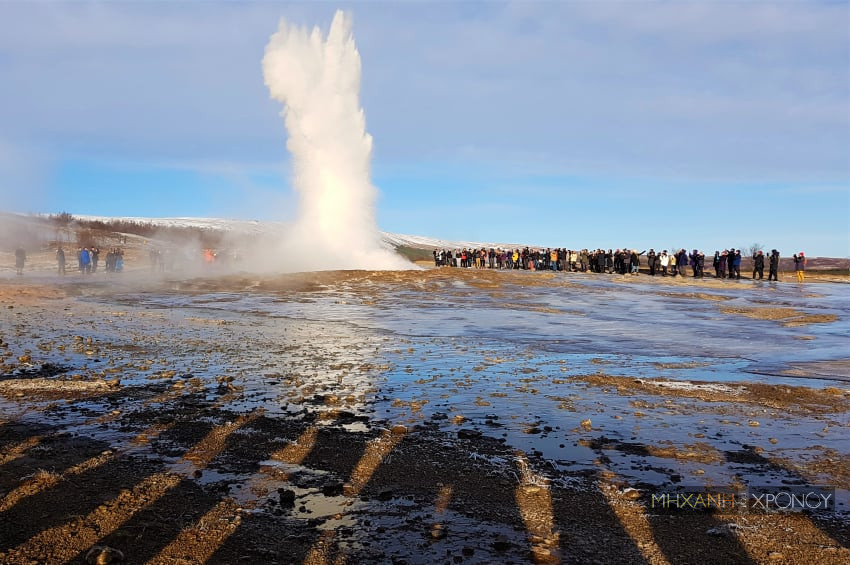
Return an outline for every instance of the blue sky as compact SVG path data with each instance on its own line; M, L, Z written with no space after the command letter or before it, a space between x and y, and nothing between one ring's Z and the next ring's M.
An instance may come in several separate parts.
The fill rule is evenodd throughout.
M759 242L788 254L805 249L810 255L850 256L850 5L846 2L431 2L277 3L146 2L106 3L0 2L0 210L131 216L207 216L275 220L292 219L297 203L291 189L284 123L263 82L260 59L279 18L326 29L337 7L351 11L363 66L362 99L368 130L374 137L373 180L381 193L376 216L383 230L445 238L587 247L698 247L708 251Z

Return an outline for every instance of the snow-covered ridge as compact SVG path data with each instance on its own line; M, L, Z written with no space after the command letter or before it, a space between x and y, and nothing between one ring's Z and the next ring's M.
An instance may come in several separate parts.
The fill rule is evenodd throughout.
M289 224L282 222L250 220L238 220L214 218L181 217L163 218L135 217L116 217L81 215L74 215L74 218L85 221L122 221L168 227L210 229L235 233L242 233L254 235L275 235L283 232ZM431 249L489 248L521 248L520 244L513 244L467 241L454 241L424 236L394 233L381 231L380 233L383 245L393 248L405 246L414 248Z

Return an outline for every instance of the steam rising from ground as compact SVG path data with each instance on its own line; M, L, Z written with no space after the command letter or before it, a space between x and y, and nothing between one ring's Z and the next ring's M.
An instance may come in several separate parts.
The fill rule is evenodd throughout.
M264 79L272 98L285 104L282 114L289 136L287 146L293 157L293 184L300 197L300 208L297 220L284 242L284 252L296 262L288 268L302 270L337 269L407 269L413 266L398 255L382 246L374 212L377 191L371 182L370 164L373 138L366 132L364 113L359 100L361 61L352 36L352 23L350 15L337 10L326 38L317 27L310 31L281 21L279 29L269 40L263 60Z

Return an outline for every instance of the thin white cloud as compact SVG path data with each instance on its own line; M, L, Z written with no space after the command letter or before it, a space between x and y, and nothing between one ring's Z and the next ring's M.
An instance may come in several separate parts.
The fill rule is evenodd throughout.
M487 162L496 170L503 165L555 168L578 174L623 174L785 180L844 180L848 174L850 33L843 3L605 2L423 3L390 4L351 3L357 40L363 62L363 101L378 163L418 159ZM61 154L68 145L110 159L193 162L286 161L285 134L262 82L259 60L280 15L294 22L327 26L335 7L321 3L94 3L0 3L0 122L12 143L33 138L43 151Z

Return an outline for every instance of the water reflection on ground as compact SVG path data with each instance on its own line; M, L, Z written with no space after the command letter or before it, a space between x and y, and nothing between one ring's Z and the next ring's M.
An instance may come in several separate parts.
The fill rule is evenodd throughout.
M847 472L837 472L850 458L849 412L801 409L791 400L730 402L743 382L813 388L846 399L850 392L847 348L850 331L850 286L838 284L807 285L658 279L574 274L476 272L453 270L398 273L340 272L267 277L245 276L76 289L93 308L91 319L77 311L75 326L58 319L33 334L32 342L68 366L95 368L93 357L108 358L108 369L120 369L123 386L150 387L158 383L195 392L209 402L238 387L239 394L222 400L222 407L241 414L260 408L273 415L314 413L344 420L349 429L361 429L367 420L408 425L427 423L452 434L469 428L545 459L554 470L613 473L635 484L716 484L798 480L839 482L841 503L847 504ZM109 401L93 399L50 414L56 424L117 441L121 432L90 418L110 410ZM92 345L58 351L42 345L72 340L83 320ZM623 383L662 380L655 393L619 385Z
M618 475L655 484L682 481L719 484L765 479L751 476L750 465L727 454L755 450L763 459L796 460L850 454L847 413L790 413L756 404L733 406L707 398L682 398L670 387L658 395L618 391L616 387L595 385L576 377L599 374L638 379L722 383L751 382L847 390L847 337L850 333L850 286L837 284L805 285L680 280L531 273L477 273L447 271L409 274L347 273L304 275L297 281L238 277L212 282L175 282L164 288L112 296L108 299L156 313L189 330L179 337L213 344L205 358L207 366L236 370L247 392L235 408L263 407L272 412L304 410L305 402L324 409L340 407L397 423L435 422L450 432L469 426L520 449L540 454L558 469L597 469L601 462ZM806 315L836 317L828 323L790 323ZM794 310L790 315L758 317L759 310ZM795 473L777 464L773 479ZM331 389L336 398L329 401L323 395Z

